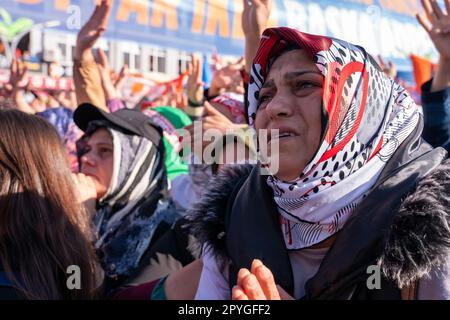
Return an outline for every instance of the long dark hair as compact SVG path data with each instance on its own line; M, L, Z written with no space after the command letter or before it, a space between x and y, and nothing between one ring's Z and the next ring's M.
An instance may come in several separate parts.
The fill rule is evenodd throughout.
M55 129L42 118L15 110L0 110L0 265L26 297L30 299L88 299L94 297L95 285L95 255L89 240L87 215L82 205L78 203L65 150ZM69 289L67 283L70 274L66 273L71 265L79 266L81 273L81 289Z

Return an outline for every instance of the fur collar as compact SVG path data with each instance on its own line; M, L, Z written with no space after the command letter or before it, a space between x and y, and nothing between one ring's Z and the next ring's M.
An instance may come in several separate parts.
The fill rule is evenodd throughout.
M240 181L244 181L248 177L254 166L252 165L232 165L224 167L209 183L208 191L204 193L200 201L190 210L186 216L187 221L182 228L189 229L189 233L195 237L200 248L206 243L210 246L214 254L219 260L224 261L228 259L225 242L225 216L230 195Z
M427 176L418 183L416 190L406 197L403 201L385 238L384 250L379 260L379 264L385 276L395 282L400 289L429 274L431 270L439 267L449 253L450 247L450 159L447 159Z

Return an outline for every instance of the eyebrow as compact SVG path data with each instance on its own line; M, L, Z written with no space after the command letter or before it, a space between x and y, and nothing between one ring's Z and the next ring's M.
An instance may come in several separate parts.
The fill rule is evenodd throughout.
M106 146L110 147L114 146L110 143L100 142L95 144L98 146Z
M303 70L301 71L295 71L289 72L284 75L284 79L287 80L292 80L292 79L302 75L311 73L319 75L323 76L321 75L323 74L318 71L310 70Z
M112 149L113 145L111 143L99 142L95 142L92 144L91 145L88 141L86 145L87 146L91 147L95 146L99 147L104 146L111 147Z
M321 72L312 70L301 70L299 71L294 71L286 73L283 78L284 78L284 81L289 81L296 78L297 77L306 74L313 73L311 74L316 74L322 76L323 76ZM273 86L275 80L271 79L267 81L266 81L261 88L261 89Z

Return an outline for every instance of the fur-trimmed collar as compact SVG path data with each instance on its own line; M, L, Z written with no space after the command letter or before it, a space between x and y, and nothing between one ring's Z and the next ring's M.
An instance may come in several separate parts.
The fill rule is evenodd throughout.
M228 257L226 250L224 234L225 234L225 216L228 202L230 195L236 187L239 182L244 180L248 177L254 166L250 165L230 165L225 167L210 181L208 190L190 211L186 216L188 222L184 224L183 228L189 229L189 233L193 235L197 239L196 243L201 246L206 243L210 246L215 256L222 261L226 261Z
M379 264L386 278L393 280L400 289L430 273L431 270L439 267L449 253L450 247L450 159L447 159L439 166L418 183L416 190L404 199L385 238L385 244L383 253L379 260Z

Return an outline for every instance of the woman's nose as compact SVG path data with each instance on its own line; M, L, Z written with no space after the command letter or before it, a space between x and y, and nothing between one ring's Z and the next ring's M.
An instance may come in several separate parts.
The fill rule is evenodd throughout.
M86 164L91 166L95 166L96 162L95 159L90 152L89 152L85 154L81 157L81 161L84 165Z
M292 102L287 95L283 94L276 94L271 100L266 107L266 111L268 115L271 119L274 119L280 117L287 117L291 115L292 113Z

